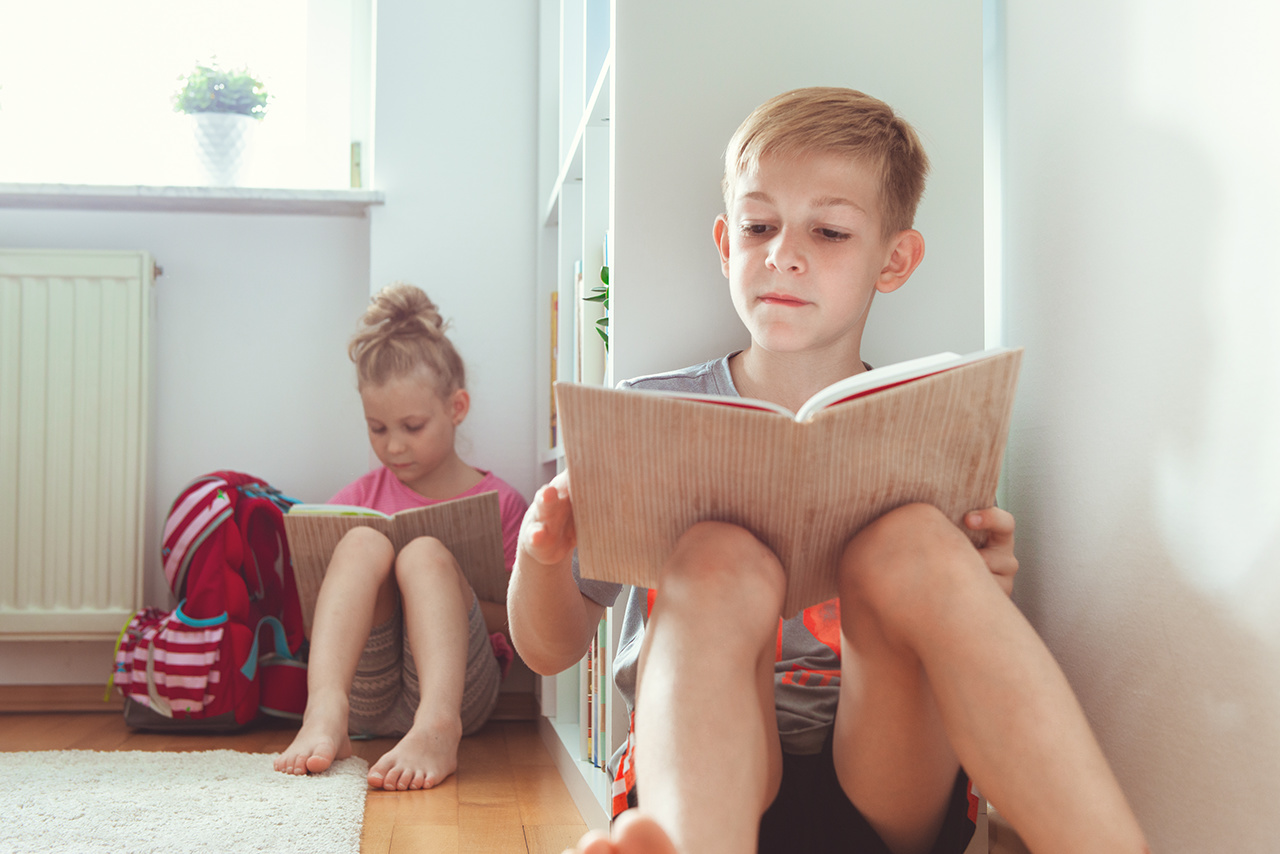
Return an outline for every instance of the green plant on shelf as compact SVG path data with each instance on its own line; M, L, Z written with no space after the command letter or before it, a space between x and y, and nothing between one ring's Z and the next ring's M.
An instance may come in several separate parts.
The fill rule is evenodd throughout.
M602 266L600 274L602 285L592 288L592 296L584 297L583 301L601 303L605 311L604 316L596 320L596 330L603 342L606 352L609 348L608 323L609 295L609 266Z
M209 65L198 64L192 72L180 78L182 85L173 98L175 112L188 114L207 113L232 113L250 116L257 119L264 117L269 96L264 85L245 68L234 70L225 70L212 61Z

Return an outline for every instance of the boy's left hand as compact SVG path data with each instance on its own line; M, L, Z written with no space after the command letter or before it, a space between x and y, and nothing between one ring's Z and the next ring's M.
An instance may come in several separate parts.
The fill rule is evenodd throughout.
M1013 552L1015 520L1011 513L994 506L984 509L967 513L964 518L964 525L973 531L986 531L988 534L987 545L979 551L990 571L1006 595L1012 596L1014 577L1018 569L1018 562Z

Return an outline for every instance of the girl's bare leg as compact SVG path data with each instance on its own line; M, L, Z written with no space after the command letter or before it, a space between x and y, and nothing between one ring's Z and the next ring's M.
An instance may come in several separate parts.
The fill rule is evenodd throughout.
M357 665L373 625L391 619L397 606L391 572L395 552L386 537L369 527L356 527L346 534L335 550L321 586L312 623L307 673L308 697L301 728L288 748L274 762L276 770L294 774L316 773L326 770L334 760L344 758L352 754L348 733L349 694Z
M374 764L367 777L371 786L391 790L430 788L439 784L456 770L458 745L462 734L461 710L469 635L469 611L474 596L451 553L437 539L422 537L403 548L395 563L395 576L404 610L405 630L413 653L420 685L420 699L411 728L400 741Z

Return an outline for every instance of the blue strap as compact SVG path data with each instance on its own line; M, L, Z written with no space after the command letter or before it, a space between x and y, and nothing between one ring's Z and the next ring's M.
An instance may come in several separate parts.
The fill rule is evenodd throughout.
M174 618L183 624L195 628L204 628L225 624L228 620L228 615L225 611L220 615L216 617L201 619L192 618L183 613L182 609L187 599L183 599L178 604L173 614Z
M251 681L255 678L259 659L259 642L262 626L266 624L272 628L275 652L279 655L290 660L296 660L289 650L285 630L279 619L273 616L265 616L259 622L254 633L254 640L246 661L241 670L242 675Z

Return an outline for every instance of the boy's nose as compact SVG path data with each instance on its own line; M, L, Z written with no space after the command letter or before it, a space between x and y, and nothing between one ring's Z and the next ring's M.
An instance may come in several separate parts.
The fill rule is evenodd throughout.
M779 271L792 273L801 272L804 268L805 262L797 240L785 227L775 235L766 261L767 265Z

